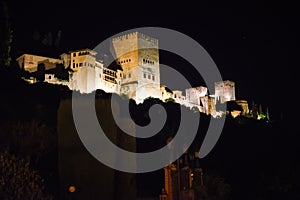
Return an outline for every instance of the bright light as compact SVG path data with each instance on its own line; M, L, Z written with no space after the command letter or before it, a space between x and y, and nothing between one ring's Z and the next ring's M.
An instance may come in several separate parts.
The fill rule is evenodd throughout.
M76 191L76 187L74 186L69 186L68 190L70 193L74 193Z

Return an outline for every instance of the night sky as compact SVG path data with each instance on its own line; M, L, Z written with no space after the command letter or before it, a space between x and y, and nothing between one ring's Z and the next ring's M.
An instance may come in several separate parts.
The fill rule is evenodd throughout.
M109 2L99 1L94 3L89 1L70 2L52 1L22 1L10 0L8 4L14 36L12 54L14 58L24 53L34 53L38 54L39 50L33 48L32 44L34 31L38 30L42 35L51 32L54 36L58 30L62 31L61 47L59 53L67 52L71 50L83 48L93 48L105 39L120 32L133 28L151 26L170 28L181 32L193 38L207 50L217 65L224 79L229 79L236 82L236 99L247 99L251 105L252 100L265 107L269 106L271 112L273 111L276 118L281 114L286 115L286 104L293 105L290 101L294 98L295 92L293 85L296 84L297 76L296 70L299 65L297 60L299 28L299 13L294 5L284 5L267 2L252 3L252 2L218 4L210 5L201 2L197 4L190 3L186 1L172 2L163 4L153 1L137 1Z

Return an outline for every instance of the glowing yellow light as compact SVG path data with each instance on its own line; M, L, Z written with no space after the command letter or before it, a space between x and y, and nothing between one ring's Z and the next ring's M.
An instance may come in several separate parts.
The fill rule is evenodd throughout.
M76 191L76 187L74 186L69 186L69 191L70 193L74 193Z
M192 173L189 175L192 177L195 175Z

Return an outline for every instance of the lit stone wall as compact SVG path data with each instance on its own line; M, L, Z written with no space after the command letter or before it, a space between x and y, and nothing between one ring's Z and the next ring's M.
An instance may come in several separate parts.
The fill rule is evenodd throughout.
M201 109L200 111L207 114L215 115L216 113L215 98L211 97L207 95L205 96L200 98L202 106L201 105Z
M150 96L157 98L161 98L160 83L159 65L158 44L158 40L137 32L132 33L113 38L112 43L111 50L115 57L117 61L121 66L123 70L123 76L121 82L121 87L120 92L126 95L130 98L135 99L137 103L141 103L144 99Z
M173 93L170 92L166 90L166 86L161 86L161 92L162 98L161 96L162 101L167 100L165 99L173 98Z
M77 71L79 68L87 66L88 67L95 67L96 58L95 57L97 53L95 51L88 49L84 49L82 50L70 51L70 66L73 71Z
M96 87L95 88L96 84L95 79L96 81L95 74L96 76L95 70L94 68L85 66L80 68L75 72L73 74L70 85L70 89L80 91L78 92L85 93L89 93L94 91Z
M20 67L20 68L24 67L24 70L29 72L31 73L37 71L37 68L39 63L43 63L45 64L45 68L46 70L51 69L56 67L56 64L62 64L63 62L62 60L53 58L46 57L34 55L28 54L24 54L16 59Z
M249 114L249 109L247 100L236 100L236 103L243 108L242 109L241 115L245 116L245 115Z
M196 105L200 105L200 97L205 97L203 96L207 95L207 88L202 86L200 86L198 87L190 88L186 89L186 98L189 103Z
M217 100L221 102L219 103L226 103L224 102L229 101L236 100L235 95L235 83L232 81L227 80L223 81L217 82L215 84L215 95Z
M72 76L71 81L69 88L73 90L77 90L83 93L89 93L96 90L96 89L100 89L103 90L108 93L115 93L119 94L120 93L120 89L121 77L122 71L118 70L116 71L105 68L102 63L96 61L95 63L95 67L90 67L86 66L80 67L74 72Z
M54 74L45 74L45 78L44 82L46 82L52 84L62 85L69 86L69 81L65 80L60 80L56 77L55 76Z

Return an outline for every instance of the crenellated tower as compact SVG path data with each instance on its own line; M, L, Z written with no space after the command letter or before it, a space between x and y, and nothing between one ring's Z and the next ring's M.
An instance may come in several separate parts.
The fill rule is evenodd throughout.
M159 53L158 46L158 40L144 34L137 32L131 33L113 38L111 44L111 51L114 56L116 60L121 66L123 70L123 75L121 83L121 89L120 93L126 95L130 98L135 99L137 103L141 103L144 99L148 97L161 98L160 85Z

